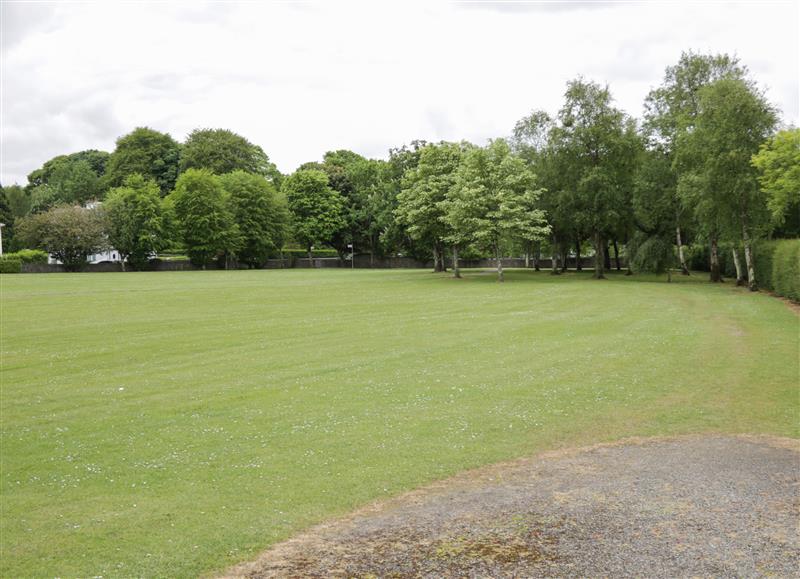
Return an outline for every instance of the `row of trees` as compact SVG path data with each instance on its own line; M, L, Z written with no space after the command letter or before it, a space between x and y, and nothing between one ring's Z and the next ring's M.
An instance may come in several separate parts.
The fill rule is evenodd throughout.
M21 220L16 234L24 244L45 250L71 269L79 269L89 255L111 247L118 252L122 261L135 269L144 268L152 257L180 240L194 263L204 267L216 259L235 260L248 266L257 267L283 246L288 232L289 216L285 201L272 184L262 176L240 170L218 176L207 169L188 169L177 179L174 190L163 199L157 181L137 173L128 176L120 187L111 188L103 204L76 205L60 204L48 210L33 214Z
M595 255L594 275L600 279L611 265L612 249L619 269L621 252L626 252L629 268L663 272L676 265L689 274L685 244L706 244L712 281L721 280L719 251L731 251L740 281L755 287L752 240L768 235L797 236L800 230L800 134L796 128L776 132L779 117L743 66L731 56L686 53L647 97L641 123L614 106L609 88L580 78L568 83L563 105L555 116L537 110L519 121L510 138L493 140L482 148L469 143L427 143L421 140L391 151L387 160L370 159L346 150L327 152L321 162L306 163L289 176L282 176L261 149L230 130L195 130L181 145L166 135L143 127L119 139L113 154L89 151L54 158L29 175L27 187L7 187L3 195L13 216L37 223L50 207L102 199L106 239L136 267L165 247L179 241L196 264L205 265L215 258L257 267L289 241L307 249L330 245L343 256L352 246L374 257L401 253L434 261L435 269L444 270L447 252L458 276L458 257L464 253L496 256L522 253L536 265L543 251L551 254L554 274L566 268L568 256ZM22 222L28 244L45 245L32 231L44 231Z
M640 125L613 106L607 87L580 80L569 83L564 105L555 119L538 110L518 123L513 134L518 151L536 169L547 192L542 199L553 228L552 247L574 243L578 255L582 240L592 239L596 258L595 277L602 277L607 240L625 242L632 265L661 272L674 265L674 253L684 274L689 273L683 248L688 239L709 243L711 280L720 282L719 246L723 241L732 252L739 282L747 280L753 290L756 286L752 252L752 240L774 232L780 235L798 235L797 215L800 210L800 134L797 129L783 130L773 137L778 121L777 113L737 60L724 55L711 56L684 53L677 65L668 68L662 85L647 95L644 120ZM739 264L739 250L744 252L747 274Z

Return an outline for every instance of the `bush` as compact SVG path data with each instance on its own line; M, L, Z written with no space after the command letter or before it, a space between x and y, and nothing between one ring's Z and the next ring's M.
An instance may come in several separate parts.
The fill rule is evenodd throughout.
M775 241L761 240L753 242L753 256L756 281L759 288L766 289L772 291L774 290L773 279L773 258L776 247L779 242Z
M772 277L773 291L780 295L800 303L800 239L790 239L777 242L773 256L772 269Z
M16 252L7 254L8 257L17 257L21 263L25 264L29 263L44 264L48 263L48 259L49 255L46 251L33 249L23 249Z
M0 274L4 274L21 273L21 261L19 258L9 254L5 254L7 255L0 256Z
M781 296L800 302L800 239L786 239L773 241L760 241L754 244L754 262L757 283L760 288L772 291Z

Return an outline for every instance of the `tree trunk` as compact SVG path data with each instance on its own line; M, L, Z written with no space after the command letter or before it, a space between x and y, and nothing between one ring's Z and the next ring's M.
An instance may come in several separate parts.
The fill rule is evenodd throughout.
M313 268L312 248L310 246L307 251L308 254L309 268Z
M594 236L595 248L595 268L593 277L596 279L605 279L604 272L604 242L599 232L595 232Z
M439 272L446 272L447 270L445 258L445 251L442 243L443 242L439 241L435 243L434 248L435 256L439 256L438 259L435 257L435 265L438 264L436 271Z
M125 259L124 257L120 255L120 257L121 271L124 272L126 271L125 264Z
M609 245L607 241L601 239L603 246L603 256L604 260L603 261L604 271L606 270L611 271L611 260L610 256Z
M541 252L541 245L539 241L534 242L533 263L535 271L540 271L539 263Z
M371 247L370 252L370 268L373 268L374 266L374 252ZM354 249L351 257L354 261Z
M671 283L671 272L670 268L667 268L667 282L670 283Z
M682 241L681 231L680 226L676 226L676 240L678 248L678 252L681 271L683 275L690 275L689 268L687 267Z
M616 268L617 271L621 271L621 266L619 254L618 244L616 239L613 240L614 256Z
M497 266L498 282L504 282L504 276L501 256L499 244L495 248L496 257L497 261Z
M561 243L561 273L566 272L568 268L568 240Z
M581 242L579 237L576 237L575 243L576 255L576 271L582 271L581 254Z
M757 281L755 276L754 263L752 253L752 247L750 238L746 226L742 226L742 231L745 259L748 276L748 289L751 291L758 291Z
M736 285L739 286L745 285L745 281L743 273L740 262L738 256L738 252L735 247L732 248L733 260L735 268L736 274Z
M718 251L718 241L716 235L712 235L710 242L710 282L722 282L722 278L720 270Z
M434 272L440 272L442 271L440 263L440 256L437 245L434 243L433 250Z
M557 238L554 234L552 241L552 250L551 275L559 275L558 264L558 247Z
M453 278L461 278L459 263L458 246L453 244L452 251L453 262L452 266L453 270Z
M530 252L526 251L524 255L524 266L526 269L530 267Z

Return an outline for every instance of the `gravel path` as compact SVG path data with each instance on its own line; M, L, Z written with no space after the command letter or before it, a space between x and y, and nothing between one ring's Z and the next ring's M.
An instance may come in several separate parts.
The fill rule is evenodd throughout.
M765 437L704 436L638 440L553 453L479 469L406 494L314 528L265 552L258 560L229 570L232 577L577 577L798 576L800 572L800 457L798 441Z

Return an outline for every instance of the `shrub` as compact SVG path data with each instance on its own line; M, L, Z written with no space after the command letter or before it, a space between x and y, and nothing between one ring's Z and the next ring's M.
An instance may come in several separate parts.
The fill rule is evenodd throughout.
M23 249L13 253L7 254L10 257L17 257L21 263L25 264L30 263L47 264L49 255L46 251L33 249Z
M780 295L800 303L800 239L790 239L777 242L773 256L772 265L772 277L773 291Z
M781 296L800 302L800 239L786 239L771 241L760 241L754 244L753 252L757 283L760 288L772 291Z
M765 289L770 291L774 290L773 279L773 259L777 241L759 240L753 243L753 256L756 280L759 288Z
M0 256L0 274L4 274L21 273L21 262L19 258L12 255L8 254L6 255Z

